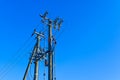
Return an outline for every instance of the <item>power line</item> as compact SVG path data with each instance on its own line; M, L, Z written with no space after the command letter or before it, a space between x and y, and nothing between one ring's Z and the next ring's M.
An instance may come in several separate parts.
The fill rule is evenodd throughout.
M12 54L11 58L8 60L11 61L13 60L16 61L16 63L14 62L16 64L18 60L20 57L21 56L25 54L20 54L20 50L21 51L24 51L27 46L27 48L30 47L26 45L29 43L29 42L31 38L31 36L28 37L28 38L24 43L17 51L16 53ZM1 74L2 72L2 76L8 69L8 68L13 65L13 62L12 65L10 64L12 63L7 63L9 64L4 64L1 69L0 72ZM35 27L38 28L40 24L39 24ZM31 43L30 42L30 44L31 44ZM21 53L22 53L23 52L21 52ZM14 59L15 57L15 60ZM1 75L0 74L0 76L1 76Z
M6 74L8 74L9 71L13 70L16 64L18 64L18 61L19 63L24 56L25 58L26 53L25 52L22 54L17 55L15 61L14 59L14 63L10 64L10 63L4 67L1 71L2 75L1 73L0 77L1 75L0 80L4 78ZM23 50L27 49L31 44L32 41L33 43L33 40L23 49ZM27 41L28 41L28 40L27 39ZM20 51L19 50L19 52L20 52ZM17 53L16 52L16 54L17 54ZM7 68L7 69L6 70L6 68Z
M29 41L31 37L29 37L24 43L17 51L16 53L12 54L10 59L8 60L10 61L15 57L19 56L18 55L19 52L20 54L20 52L24 47L28 41ZM4 71L4 68L12 64L6 64L8 65L4 64L1 69L0 72L0 74L3 69ZM17 54L17 55L16 56L16 54Z

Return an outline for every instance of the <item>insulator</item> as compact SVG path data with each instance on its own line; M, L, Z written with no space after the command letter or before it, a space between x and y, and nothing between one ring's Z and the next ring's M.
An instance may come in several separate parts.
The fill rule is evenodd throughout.
M50 19L48 19L49 26L51 23L52 25L52 20Z
M59 31L62 24L63 20L61 18L58 24L58 29Z
M47 16L48 12L46 11L43 16L45 18Z
M53 28L56 29L56 25L55 23Z
M45 21L46 20L42 19L41 22L44 23Z
M56 77L54 77L54 80L56 80Z
M56 40L54 43L55 44L57 44Z
M57 21L58 23L59 18L56 18L54 21L54 29L56 29Z
M34 31L31 36L33 36L35 34L36 30L35 28Z
M52 38L54 39L52 39L55 45L57 43L54 37Z
M46 76L45 72L44 74L43 72L43 76Z
M45 58L45 66L48 66L48 62Z
M42 15L39 16L42 17L45 21L46 19L46 17L48 13L47 11Z

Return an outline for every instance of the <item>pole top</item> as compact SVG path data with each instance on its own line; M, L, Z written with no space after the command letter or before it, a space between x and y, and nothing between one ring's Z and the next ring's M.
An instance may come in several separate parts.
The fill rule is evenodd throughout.
M54 19L56 20L53 20L49 18L47 18L48 12L47 11L42 15L39 16L42 18L41 22L47 25L52 25L54 29L60 30L60 28L63 22L63 19L62 19L58 17Z

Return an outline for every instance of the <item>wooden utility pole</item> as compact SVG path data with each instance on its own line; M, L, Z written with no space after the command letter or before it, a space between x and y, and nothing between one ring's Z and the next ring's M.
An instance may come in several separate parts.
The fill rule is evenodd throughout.
M48 20L48 51L49 49L48 58L48 80L53 80L53 57L52 44L52 21L50 20Z
M44 58L47 58L48 64L47 63L48 71L48 80L53 80L54 75L53 71L54 73L53 66L53 56L56 56L54 55L53 54L54 50L53 46L54 47L56 46L52 44L54 43L55 45L56 43L55 39L52 34L53 30L54 28L54 30L58 29L59 30L61 25L63 21L62 19L58 18L57 18L54 20L50 19L46 17L48 13L49 12L46 12L42 15L39 16L42 18L42 23L46 24L48 28L47 36L46 36L41 33L35 31L37 30L34 30L33 36L34 34L38 35L36 37L37 40L33 50L32 54L28 63L28 65L25 72L23 79L23 80L27 80L26 79L28 72L29 69L31 65L31 64L33 60L35 65L34 68L34 79L32 80L38 80L39 75L38 72L39 74L38 70L39 72L39 68L38 64L39 66L39 61L44 59L47 60ZM43 51L40 49L40 45L41 37L48 38L48 46L47 51L44 51L45 50L47 49L43 49ZM56 27L57 25L57 29Z
M35 65L34 70L34 80L38 80L38 73L39 69L38 71L39 65L38 67L39 63L40 57L39 55L43 54L40 52L40 41L41 37L45 36L44 35L40 33L36 32L36 31L35 29L33 35L36 34L37 35L36 38L37 40L33 50L32 54L28 63L28 65L25 72L23 79L24 80L26 80L29 68L30 68L32 62L33 60Z

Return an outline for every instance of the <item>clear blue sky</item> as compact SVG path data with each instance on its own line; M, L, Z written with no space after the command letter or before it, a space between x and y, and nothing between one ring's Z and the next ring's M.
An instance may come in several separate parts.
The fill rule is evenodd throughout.
M56 51L57 74L57 80L120 80L120 1L118 0L0 0L0 77L3 76L3 77L2 80L22 80L23 76L28 60L30 51L32 47L33 43L29 47L28 49L23 50L19 53L20 55L25 54L25 56L16 58L17 55L18 57L17 51L24 43L31 34L36 25L40 24L40 19L39 15L40 13L44 13L47 9L49 13L49 17L54 18L58 16L63 17L64 21L62 28L63 32L59 39L58 40L57 44ZM8 65L8 64L13 65L15 61L18 63L13 67L11 69ZM8 72L6 76L2 75L8 70ZM16 61L17 59L19 62Z

